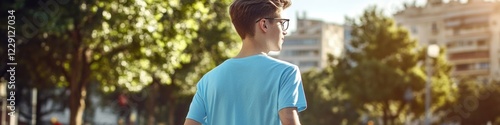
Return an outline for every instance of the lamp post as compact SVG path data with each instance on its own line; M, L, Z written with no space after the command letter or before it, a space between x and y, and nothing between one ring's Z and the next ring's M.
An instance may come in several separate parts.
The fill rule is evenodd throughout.
M36 87L33 87L32 90L32 110L31 114L32 112L31 117L32 117L31 119L31 123L32 125L36 125L36 120L38 119L36 119L37 103L37 96L38 92Z
M440 49L438 45L434 44L432 44L428 46L427 51L427 57L426 61L427 67L426 65L427 71L427 79L425 95L425 125L430 125L430 119L431 111L430 113L431 95L431 89L432 71L432 58L436 58L439 54Z
M404 97L407 102L409 106L408 106L411 111L411 104L414 97L413 95L413 91L412 91L411 87L410 87L406 89ZM411 122L409 115L410 117L410 112L409 110L407 114L405 115L408 115L404 118L406 118L406 122L405 125L410 125L410 120Z

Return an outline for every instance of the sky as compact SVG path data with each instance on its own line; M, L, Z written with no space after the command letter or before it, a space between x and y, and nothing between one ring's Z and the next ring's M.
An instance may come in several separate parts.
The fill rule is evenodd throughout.
M401 8L404 2L410 2L414 0L292 0L292 5L288 8L282 13L282 17L291 19L290 24L288 31L294 31L296 28L296 17L297 12L302 16L302 12L306 12L307 18L312 19L317 19L322 20L326 22L340 24L344 24L344 16L353 17L359 17L366 8L371 5L376 5L381 8L383 8L385 13L390 16L394 13ZM416 0L417 5L424 5L426 2L426 0Z

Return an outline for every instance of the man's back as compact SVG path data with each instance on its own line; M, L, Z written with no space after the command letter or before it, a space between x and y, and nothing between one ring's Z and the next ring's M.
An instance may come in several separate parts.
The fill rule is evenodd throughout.
M229 59L205 75L200 81L197 86L197 92L192 103L188 114L188 118L211 125L279 125L280 121L278 114L279 110L288 107L297 107L298 111L304 110L306 106L301 80L300 73L297 67L289 63L277 60L262 54L241 58Z

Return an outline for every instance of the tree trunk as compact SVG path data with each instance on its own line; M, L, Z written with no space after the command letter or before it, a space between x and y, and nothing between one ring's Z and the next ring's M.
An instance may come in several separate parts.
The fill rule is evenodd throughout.
M169 99L168 103L170 103L169 106L168 110L167 108L168 112L168 125L175 125L175 117L176 119L175 114L175 110L176 106L174 100L170 98Z
M70 125L82 125L83 111L84 113L85 108L85 104L86 88L84 87L79 88L81 89L72 89L70 96Z
M167 96L167 100L168 108L167 106L168 113L168 117L167 121L168 125L175 125L176 116L175 115L176 104L174 96L175 86L176 84L177 83L173 82L169 85L164 86L166 87L165 95ZM171 78L175 78L175 73L174 75L173 74Z
M83 121L82 121L85 108L86 105L85 105L87 90L87 80L80 80L78 81L73 81L73 83L70 83L70 90L71 90L69 99L70 103L70 125L82 125Z
M83 114L85 109L85 101L87 92L86 89L88 82L88 78L90 75L90 63L89 58L87 54L88 48L83 46L82 45L82 39L79 32L79 28L76 28L71 34L74 39L78 42L74 47L74 52L72 53L72 57L70 61L70 67L68 75L66 75L69 83L70 91L70 95L69 99L70 103L70 125L82 125Z
M157 96L159 86L158 83L154 82L153 82L151 86L151 94L150 92L148 103L146 104L147 106L147 118L146 118L148 122L146 123L149 125L155 125L155 116L156 100L156 94Z
M389 107L388 101L384 101L384 103L382 107L383 107L383 125L388 125L388 121Z

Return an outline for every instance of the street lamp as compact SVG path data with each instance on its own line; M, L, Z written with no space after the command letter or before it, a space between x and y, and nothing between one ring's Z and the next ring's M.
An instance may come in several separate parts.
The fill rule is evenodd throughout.
M411 111L411 104L414 97L413 92L411 88L412 87L408 87L405 92L404 98L407 102L409 106L408 106L410 109ZM404 118L406 118L406 124L404 125L410 125L410 112L409 110L407 114L405 115L408 115Z
M432 44L428 46L427 51L427 56L426 61L427 67L426 65L427 71L427 79L425 97L425 125L430 125L430 114L431 94L431 89L432 71L432 58L436 58L439 54L440 49L438 45L434 44Z

